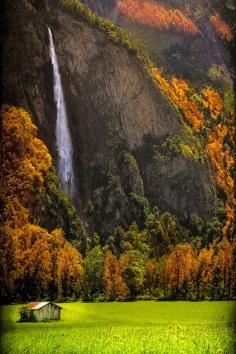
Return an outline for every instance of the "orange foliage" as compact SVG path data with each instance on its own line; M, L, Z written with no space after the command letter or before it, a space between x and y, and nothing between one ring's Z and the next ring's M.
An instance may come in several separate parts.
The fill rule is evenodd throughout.
M202 102L203 102L203 106L209 110L212 118L215 119L217 119L222 111L223 109L223 102L219 93L210 87L208 87L202 90L203 97Z
M69 242L65 240L62 231L59 229L57 229L52 232L52 240L53 246L52 248L54 257L53 260L53 276L56 287L56 293L59 298L72 295L73 293L76 297L78 296L79 288L83 278L83 263L82 258L80 254Z
M40 285L40 292L45 292L47 291L52 280L52 257L50 247L50 241L51 237L46 230L36 225L27 224L22 227L17 229L5 228L8 237L12 237L14 248L14 270L12 274L15 283L18 284L27 292L27 284L34 288ZM31 289L32 292L36 290Z
M187 284L194 281L195 274L196 260L196 256L194 250L190 244L178 244L171 253L168 257L165 264L165 281L169 288L173 289L177 292Z
M0 193L4 207L1 217L3 221L10 220L13 226L20 225L28 221L30 210L35 199L42 193L44 180L44 175L51 165L52 161L51 157L44 143L36 137L37 132L37 128L32 122L30 117L25 110L9 106L3 106L1 113L3 120L2 124L3 138L1 143L0 160L2 171L0 178Z
M50 234L44 229L37 225L26 224L19 228L13 229L6 224L4 230L7 238L12 240L13 253L12 264L7 276L10 276L16 291L27 293L30 290L26 287L30 286L31 295L44 296L49 293L50 286L54 286L55 295L59 298L65 296L76 295L79 285L82 280L83 271L81 255L77 251L69 242L65 240L62 231L57 229Z
M31 296L38 297L48 296L52 288L58 297L76 295L83 271L81 256L71 244L65 240L60 230L55 230L51 233L37 225L29 223L29 217L32 216L33 206L39 199L44 190L44 177L52 162L51 156L43 142L36 137L37 129L26 111L11 106L3 106L1 113L3 119L2 123L3 135L0 148L0 160L1 168L0 181L1 213L0 224L0 262L1 298L5 298L14 293L27 295L30 291Z
M187 121L193 128L198 133L203 127L204 116L202 112L200 112L198 108L197 103L191 100L191 90L187 83L174 77L169 81L162 77L160 72L157 68L153 68L151 72L161 87L170 98L177 106L182 112L184 116Z
M197 259L197 265L196 270L197 268L197 274L202 283L205 284L209 283L213 280L214 266L215 259L214 256L214 251L212 247L209 249L203 248L200 252Z
M224 191L227 198L225 205L226 217L226 223L222 231L225 236L227 232L232 233L234 220L235 220L234 210L235 206L234 189L234 181L232 177L232 174L234 166L234 159L230 148L224 144L227 133L232 144L234 144L234 139L235 129L233 125L233 117L229 128L222 124L218 124L208 137L208 142L206 146L206 151L212 163L216 182L218 187ZM193 127L194 131L198 132L203 128L204 116L202 112L198 108L197 102L194 99L192 94L193 92L186 82L182 80L179 80L174 77L169 81L163 78L159 70L155 68L151 70L151 72L160 86L176 106L180 109L188 123ZM207 86L202 92L202 98L200 95L198 99L203 106L208 109L212 118L216 120L223 111L223 102L218 92Z
M145 25L147 25L161 29L167 30L172 28L192 35L198 33L198 29L196 25L185 15L181 11L177 9L169 9L161 5L156 4L150 1L136 0L119 0L118 4L118 8L121 14L130 18L133 20Z
M229 139L232 146L234 147L235 145L236 128L235 123L235 112L231 111L233 112L230 112L229 123Z
M146 285L149 290L150 291L155 288L157 281L157 263L152 260L148 260L146 266L146 273L145 275Z
M233 39L233 34L231 30L227 24L222 20L219 14L220 13L215 12L214 14L210 16L210 21L220 38L224 39L229 42L231 42Z
M224 295L230 295L231 291L233 294L235 290L235 285L236 279L235 275L234 258L235 245L229 243L228 239L224 238L219 245L219 250L216 259L216 266L220 272L223 283L223 287Z
M216 182L219 188L224 191L227 199L225 203L226 217L226 223L222 231L223 235L227 235L228 232L231 233L233 228L235 218L234 207L235 209L234 186L234 181L231 175L234 168L234 159L229 147L224 145L224 141L228 133L228 128L224 125L218 124L213 132L209 134L208 139L208 143L206 146L206 151L211 160L214 169Z
M128 288L123 278L123 274L127 263L123 256L120 260L117 257L110 252L109 251L106 255L104 262L103 273L103 280L106 292L109 298L113 300L117 298L122 299L126 297L128 293Z

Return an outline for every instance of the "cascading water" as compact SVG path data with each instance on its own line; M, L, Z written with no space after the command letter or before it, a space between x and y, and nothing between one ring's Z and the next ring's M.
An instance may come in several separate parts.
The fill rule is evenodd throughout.
M52 33L50 28L48 27L49 38L50 46L50 55L53 67L54 81L54 97L56 104L57 110L56 133L56 140L59 158L58 161L58 175L63 179L65 189L71 194L73 194L74 190L73 155L73 151L71 137L68 125L68 121L63 91L59 67L54 45Z

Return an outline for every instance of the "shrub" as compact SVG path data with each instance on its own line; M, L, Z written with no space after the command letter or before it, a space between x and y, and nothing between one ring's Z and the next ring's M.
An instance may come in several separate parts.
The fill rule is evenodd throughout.
M22 306L19 310L20 318L20 322L27 322L31 320L32 316L31 310L26 307L27 306Z

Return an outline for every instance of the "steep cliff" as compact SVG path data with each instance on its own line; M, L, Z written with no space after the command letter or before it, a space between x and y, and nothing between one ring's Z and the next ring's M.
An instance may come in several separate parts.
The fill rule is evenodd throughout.
M30 112L39 128L40 137L46 142L53 156L57 159L55 136L56 108L53 96L53 76L49 53L47 25L52 29L58 57L74 150L73 156L77 190L74 200L81 213L86 209L86 216L95 229L105 235L109 234L116 225L128 226L131 221L140 217L139 212L135 213L129 209L134 195L146 196L152 205L172 212L183 218L186 212L195 213L206 219L211 217L217 204L215 187L208 162L196 137L186 129L178 111L148 76L140 59L125 48L114 43L104 32L79 19L73 12L64 10L55 2L49 2L50 11L46 11L47 6L39 6L37 1L28 1L18 0L8 5L7 13L9 26L7 34L4 39L3 69L1 87L4 102L22 106ZM155 159L155 149L169 138L178 135L198 148L197 158L178 151L161 160ZM86 207L89 201L90 213Z
M115 21L118 25L126 29L134 36L141 39L145 43L145 47L154 62L159 66L163 66L166 70L168 74L174 74L192 81L193 85L201 85L207 83L215 83L209 72L213 66L220 66L227 78L227 84L232 86L234 65L232 40L230 44L223 35L222 39L217 31L220 27L219 21L215 29L211 21L211 17L217 12L222 20L231 27L235 29L236 9L233 1L229 0L224 2L212 0L189 1L181 0L164 0L143 1L137 0L116 0L112 7L110 2L99 0L99 9L96 1L84 0L85 3L92 8L95 12ZM173 25L169 28L167 23L159 26L153 22L155 6L159 6L164 9L176 12L181 11L182 15L176 19ZM185 22L181 31L181 20L182 16L190 20L198 31L193 35L189 34L184 27ZM132 11L132 7L139 2L141 9L139 15ZM165 19L161 17L166 14L162 12L158 15L160 18L159 23ZM151 4L149 11L143 7L146 3ZM128 4L123 7L123 3ZM170 22L170 18L165 20ZM170 12L167 16L170 17Z
M116 6L117 4L116 0L105 0L107 1L101 0L83 0L82 2L87 5L100 16L107 18L111 19L109 20L114 20L117 16L117 10Z

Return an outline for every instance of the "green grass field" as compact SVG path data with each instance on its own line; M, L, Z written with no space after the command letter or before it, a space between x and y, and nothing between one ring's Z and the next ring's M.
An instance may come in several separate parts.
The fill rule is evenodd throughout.
M62 304L62 320L57 322L29 323L15 323L18 319L18 305L5 306L1 308L1 354L38 354L45 353L50 354L105 353L122 353L126 354L131 353L173 353L184 354L223 353L232 354L236 352L233 322L233 316L235 308L235 302L202 302L198 303L186 302L174 302L136 301L138 302L114 303L68 303Z

